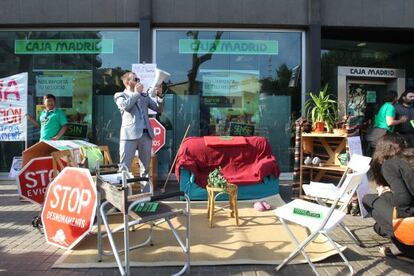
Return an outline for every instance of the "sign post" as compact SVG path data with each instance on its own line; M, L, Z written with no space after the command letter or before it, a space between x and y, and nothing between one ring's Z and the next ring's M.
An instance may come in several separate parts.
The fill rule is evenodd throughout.
M41 217L44 227L46 241L56 246L66 249L71 249L83 239L92 229L96 211L97 199L97 195L96 188L91 175L88 169L70 167L66 167L62 171L51 183L48 190L45 201Z

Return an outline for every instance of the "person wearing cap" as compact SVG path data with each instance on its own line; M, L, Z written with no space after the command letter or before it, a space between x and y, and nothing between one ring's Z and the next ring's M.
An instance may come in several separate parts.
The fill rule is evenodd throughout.
M120 132L120 145L119 149L120 157L120 164L127 167L130 171L135 151L138 150L139 158L144 168L142 177L147 177L149 172L149 166L151 158L152 139L154 138L154 133L149 121L148 109L161 113L163 109L163 102L161 89L156 89L157 96L155 101L150 98L148 94L143 92L143 86L134 72L126 72L121 78L125 87L124 91L115 93L114 100L121 113L122 121Z

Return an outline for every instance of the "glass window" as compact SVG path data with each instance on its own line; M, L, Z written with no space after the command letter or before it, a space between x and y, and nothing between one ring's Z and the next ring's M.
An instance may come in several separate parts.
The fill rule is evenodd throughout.
M282 171L291 171L291 148L293 141L293 122L300 112L301 104L301 32L226 31L196 30L157 30L155 55L158 67L171 73L168 83L166 111L164 115L172 127L167 133L171 148L165 147L163 153L167 159L177 150L186 128L191 125L189 136L220 135L257 135L267 137L272 146L273 152L277 157ZM159 169L160 174L166 173Z
M68 139L87 139L94 143L109 145L113 160L118 161L118 153L120 118L120 114L113 101L113 93L124 89L120 77L126 70L131 70L131 64L139 60L139 31L135 30L90 30L69 31L51 30L39 31L35 30L19 31L0 31L0 78L23 72L28 72L28 113L35 117L42 109L42 97L46 94L54 94L57 99L57 107L64 110L69 122L69 127L66 134ZM9 171L13 156L20 156L25 144L21 142L0 142L0 171ZM37 142L39 138L39 130L28 122L28 146Z

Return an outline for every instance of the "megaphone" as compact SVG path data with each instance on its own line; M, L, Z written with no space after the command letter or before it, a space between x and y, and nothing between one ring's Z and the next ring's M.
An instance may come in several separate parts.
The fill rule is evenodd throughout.
M149 89L150 94L152 94L152 96L155 92L155 87L161 85L165 79L166 79L171 76L171 74L163 70L156 68L155 71L155 77L153 82L150 88Z

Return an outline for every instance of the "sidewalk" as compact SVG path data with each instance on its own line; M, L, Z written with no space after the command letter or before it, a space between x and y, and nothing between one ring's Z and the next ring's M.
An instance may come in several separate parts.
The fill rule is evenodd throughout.
M31 226L31 219L40 212L40 207L30 203L19 201L16 185L11 182L0 181L0 274L9 275L119 275L118 269L55 269L51 268L54 262L62 255L64 251L46 243L42 234ZM378 236L372 231L373 220L358 217L346 216L346 223L357 235L366 246L366 248L361 248L356 245L339 229L334 232L332 236L336 242L348 247L344 253L351 263L357 275L412 275L414 268L412 264L393 259L381 257L378 252L378 246L388 242L384 239ZM274 265L233 265L231 266L192 266L190 275L272 275L276 274ZM338 255L317 264L318 272L322 275L344 275L349 272ZM179 270L174 267L159 267L155 268L131 268L132 275L168 275ZM289 265L283 268L277 275L314 275L307 263L302 265ZM290 183L281 183L281 194L284 199L288 199L290 195Z

